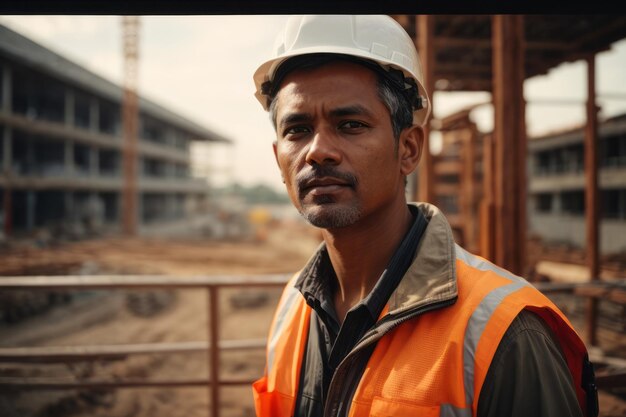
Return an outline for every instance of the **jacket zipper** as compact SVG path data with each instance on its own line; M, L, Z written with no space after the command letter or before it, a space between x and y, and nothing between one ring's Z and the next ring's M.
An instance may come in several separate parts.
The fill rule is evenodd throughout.
M338 366L332 378L329 386L327 399L324 410L324 417L340 417L347 416L352 397L360 380L356 374L363 371L363 367L351 366L347 366L358 359L356 355L366 347L377 341L392 330L403 323L418 316L437 309L444 308L456 302L457 296L452 298L429 304L415 310L407 312L403 316L394 318L387 321L383 319L374 327L368 331L342 361ZM341 375L345 367L347 367L344 378ZM338 391L338 395L333 393Z

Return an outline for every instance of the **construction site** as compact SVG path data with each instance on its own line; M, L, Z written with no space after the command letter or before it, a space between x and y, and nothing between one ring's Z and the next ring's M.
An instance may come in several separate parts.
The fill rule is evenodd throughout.
M125 83L119 86L0 24L0 127L2 131L0 162L0 415L8 417L82 416L254 416L251 383L263 373L267 332L284 283L305 264L322 240L319 230L305 223L289 205L253 205L215 197L207 180L192 176L191 143L198 142L212 146L231 146L233 140L139 95L137 88L141 17L121 17ZM602 417L626 417L626 113L601 118L595 71L596 57L626 37L625 16L460 15L392 15L413 38L422 62L427 92L488 92L492 100L434 117L426 127L426 138L441 138L440 152L424 152L417 172L408 179L407 199L432 202L444 212L458 244L530 281L560 307L586 343L595 369ZM523 83L528 79L549 73L563 63L582 61L587 67L585 118L577 125L534 137L527 132ZM493 130L480 130L473 113L486 105L493 109ZM614 100L626 100L626 82L615 88Z

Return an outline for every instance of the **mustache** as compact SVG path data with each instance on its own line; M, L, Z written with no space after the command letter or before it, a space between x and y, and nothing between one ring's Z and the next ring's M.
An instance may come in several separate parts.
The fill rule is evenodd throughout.
M296 177L296 183L299 190L306 188L309 183L315 179L328 178L332 178L337 179L354 189L358 185L358 180L355 175L345 172L340 171L336 167L329 165L315 165L312 165L310 169L298 173Z

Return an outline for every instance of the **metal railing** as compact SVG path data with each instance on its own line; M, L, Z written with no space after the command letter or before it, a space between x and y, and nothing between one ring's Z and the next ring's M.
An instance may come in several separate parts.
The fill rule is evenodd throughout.
M52 347L28 347L0 348L0 362L41 363L64 363L122 358L138 354L168 354L207 351L208 355L208 378L166 380L64 381L54 381L33 379L0 378L0 389L34 390L39 389L66 389L160 387L209 387L209 415L216 417L220 415L220 386L248 385L253 381L246 378L220 378L220 352L228 350L259 349L265 347L265 339L220 340L219 289L225 287L269 287L284 286L290 275L206 276L125 276L99 275L95 276L68 276L0 277L0 290L88 290L143 289L203 289L207 290L208 341L107 345ZM594 282L581 284L563 283L536 283L537 288L545 293L572 293L578 296L600 298L626 305L626 280L610 283ZM626 373L621 371L613 374L596 376L599 387L622 387L626 385Z
M208 352L208 378L164 380L66 381L53 381L32 379L0 378L0 389L34 390L39 389L59 389L118 388L145 387L178 387L209 386L209 412L211 416L218 417L220 413L220 386L248 385L253 381L248 378L220 378L220 352L224 350L259 349L264 348L266 339L226 340L220 341L219 290L224 287L269 287L284 286L290 275L189 276L185 277L158 275L153 276L143 275L118 276L114 275L98 275L96 276L50 276L0 277L0 290L109 290L132 289L203 289L207 290L208 341L188 342L52 347L30 347L0 348L0 362L43 363L64 363L105 359L124 358L129 355L195 352L202 351Z

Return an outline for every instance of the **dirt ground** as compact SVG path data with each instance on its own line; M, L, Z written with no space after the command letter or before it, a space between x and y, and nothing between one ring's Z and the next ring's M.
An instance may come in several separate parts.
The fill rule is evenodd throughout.
M262 241L252 240L221 242L197 239L132 239L110 238L48 246L19 245L0 252L0 276L20 275L111 274L153 274L182 275L291 273L301 268L320 241L319 232L299 223L290 223L270 230ZM145 316L138 313L129 302L133 294L122 291L81 294L70 303L12 325L0 324L0 346L54 346L192 341L207 340L207 294L200 290L178 290L166 293L164 307ZM0 417L50 416L99 417L208 416L208 388L198 388L164 388L75 391L0 392ZM134 379L197 378L206 376L209 370L205 353L166 355L138 355L119 360L89 364L28 366L24 365L0 364L0 377L26 376L41 378L94 379L103 380ZM265 338L280 289L251 289L241 290L223 289L220 293L221 339ZM224 352L220 358L222 377L258 377L262 372L264 360L262 351ZM222 417L250 416L254 415L250 387L234 387L222 388L220 405ZM626 401L601 391L601 416L626 416Z

